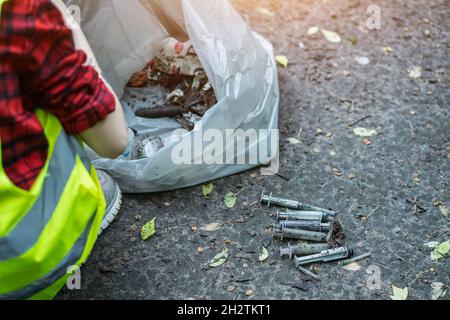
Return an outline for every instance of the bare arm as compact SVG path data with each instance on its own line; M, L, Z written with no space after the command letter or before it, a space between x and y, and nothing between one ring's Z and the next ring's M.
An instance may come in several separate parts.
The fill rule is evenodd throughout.
M80 138L101 157L110 158L114 159L121 155L127 147L128 140L123 111L120 103L116 103L116 110L110 114L102 121L98 123L93 127L81 133Z
M66 132L71 135L77 135L100 156L110 158L116 158L126 149L128 140L123 110L118 99L109 85L102 77L100 68L84 35L78 25L60 0L51 0L56 10L39 10L45 13L39 18L51 27L45 28L36 38L40 45L29 45L37 52L33 56L32 63L39 71L34 82L39 84L32 88L39 100L39 106L56 115L62 124ZM48 54L44 55L40 54L39 50L44 50L41 43L47 43ZM48 6L48 2L43 2L36 1L33 5Z

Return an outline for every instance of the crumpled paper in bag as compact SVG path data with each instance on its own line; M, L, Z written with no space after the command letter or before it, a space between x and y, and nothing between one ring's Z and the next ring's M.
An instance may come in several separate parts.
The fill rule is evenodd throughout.
M81 26L86 35L105 76L118 95L122 96L124 86L135 72L140 71L161 48L163 40L177 33L180 38L186 33L193 45L215 91L218 103L207 112L192 132L177 136L172 133L181 126L171 118L147 119L137 117L124 105L127 123L138 135L159 136L165 146L149 159L129 160L125 157L114 160L98 159L93 162L95 166L109 171L119 183L125 192L155 192L191 186L253 168L258 164L174 164L171 160L172 151L180 141L187 141L200 130L217 129L223 132L230 129L255 129L276 130L278 122L279 91L276 65L272 47L268 41L251 30L227 0L168 0L164 1L148 0L67 0L68 5L79 5L81 9ZM277 155L277 146L269 149L269 155L263 159L259 159L257 163L266 163ZM267 137L261 135L257 143L267 143ZM237 152L236 157L248 152L248 148Z

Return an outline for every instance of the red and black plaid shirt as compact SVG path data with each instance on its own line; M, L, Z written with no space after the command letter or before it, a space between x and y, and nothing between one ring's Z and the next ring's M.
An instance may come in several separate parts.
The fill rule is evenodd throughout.
M76 135L92 127L116 109L113 96L93 68L85 65L87 57L83 52L75 50L71 31L65 25L62 15L50 0L9 0L2 5L0 23L0 138L3 166L8 176L17 187L29 190L39 174L47 159L48 144L42 128L34 112L36 108L41 108L56 115L69 135Z

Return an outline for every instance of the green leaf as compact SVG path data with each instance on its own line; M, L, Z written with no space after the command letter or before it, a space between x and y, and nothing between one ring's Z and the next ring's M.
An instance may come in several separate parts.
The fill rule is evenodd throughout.
M277 55L275 58L276 62L285 67L286 69L288 66L289 61L287 57L283 55Z
M262 262L266 261L269 257L269 254L267 249L263 246L261 249L260 255L259 257L259 261Z
M440 252L436 249L432 251L430 256L431 258L431 260L435 261L440 259L444 257L439 253Z
M394 300L407 300L408 294L408 288L406 287L402 289L392 285L393 295L391 295L391 299Z
M214 188L214 183L211 182L207 184L202 186L202 189L203 195L205 198L209 196L213 190Z
M236 195L234 193L230 192L229 192L225 194L224 201L227 208L233 208L235 206L237 199Z
M212 258L210 262L209 263L209 267L214 268L218 267L224 264L227 260L229 255L228 250L229 249L224 249L224 250Z
M431 253L431 259L435 261L436 260L438 260L444 257L449 253L450 249L450 240L449 240L436 245Z
M323 34L328 41L333 43L337 43L341 42L341 40L340 36L336 33L325 29L321 29L322 34Z
M440 205L439 208L440 212L446 217L450 216L449 215L449 209L444 205Z
M358 128L354 128L354 130L353 130L356 135L363 137L370 137L378 134L379 133L375 130L372 130L361 127L356 127Z
M310 36L315 34L319 32L320 28L316 26L313 26L309 28L307 32L308 33L306 34Z
M432 300L437 300L445 296L447 291L447 288L445 284L441 282L434 282L431 284L432 290Z
M153 236L156 232L156 228L155 224L156 218L154 218L143 226L141 230L141 237L144 241L148 239Z
M219 230L222 226L222 224L218 223L210 223L200 228L200 230L204 231L211 232Z
M295 138L290 137L292 138L288 138L288 142L291 144L298 144L302 143L297 139Z
M443 256L447 255L447 254L450 250L450 240L448 241L442 242L442 243L438 245L436 249L437 249L439 253Z

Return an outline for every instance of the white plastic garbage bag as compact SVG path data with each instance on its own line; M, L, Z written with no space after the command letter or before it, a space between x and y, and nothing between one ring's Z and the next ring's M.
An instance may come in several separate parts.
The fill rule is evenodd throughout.
M273 134L277 130L279 94L278 81L272 46L264 38L252 31L227 0L65 0L67 6L79 6L81 15L81 25L105 77L123 101L127 123L130 128L130 150L117 160L98 159L94 161L95 166L109 171L120 184L125 192L135 193L164 191L191 186L243 171L269 162L278 155L278 136ZM148 119L136 117L127 105L130 92L124 92L125 85L134 73L143 69L162 47L164 40L170 36L184 41L190 39L214 89L218 103L206 113L191 132L180 130L180 125L172 118ZM135 137L157 138L160 145L148 159L128 160ZM141 94L158 95L154 88L146 88L139 93L130 94L135 98ZM224 146L221 150L208 148L213 142ZM256 137L249 137L248 132L256 132Z

